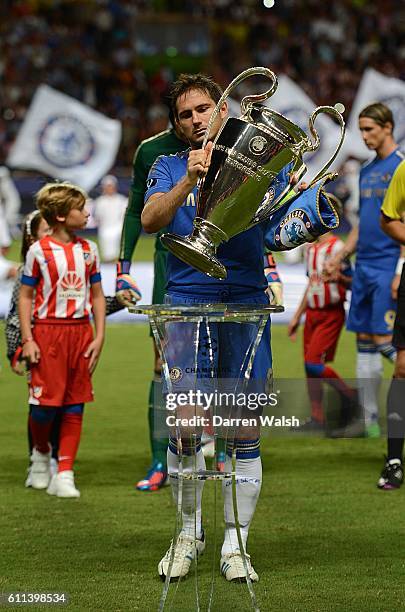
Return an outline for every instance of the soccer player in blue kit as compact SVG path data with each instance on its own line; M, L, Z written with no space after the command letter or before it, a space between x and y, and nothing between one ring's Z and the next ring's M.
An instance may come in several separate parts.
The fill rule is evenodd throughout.
M171 102L176 124L190 144L190 149L170 156L162 156L157 159L149 174L144 208L141 220L146 233L156 232L165 226L170 231L185 236L191 232L195 213L198 177L205 176L209 166L213 140L227 114L227 104L223 104L213 124L206 149L201 148L210 117L222 94L218 85L205 75L192 75L181 75L172 87ZM169 253L167 265L167 294L172 304L231 303L258 305L269 303L265 291L267 284L263 269L264 235L267 224L260 224L236 236L219 247L217 255L229 273L225 281L217 280L197 271ZM245 550L249 530L261 488L262 470L260 454L259 431L257 426L235 438L238 515ZM184 505L190 497L194 497L194 483L186 480L183 485L183 527L177 540L169 549L158 565L158 573L163 579L167 574L173 545L175 549L171 578L182 577L186 575L195 556L203 552L205 547L204 534L201 524L201 504L203 481L197 481L196 520L196 541L194 512L184 512ZM232 487L224 486L225 537L221 552L220 572L229 581L247 578L239 547L232 506ZM251 377L266 382L271 372L270 323L268 321L254 361ZM196 462L197 469L204 469L205 463L199 440L195 448L190 448L190 441L182 438L185 471ZM179 466L176 438L170 437L168 452L168 470L175 500L177 496L177 475ZM257 581L258 577L247 554L248 571L251 581ZM289 181L286 170L280 177L280 185L287 185ZM231 470L231 460L228 456L225 466L226 472ZM184 377L182 390L186 390L188 380Z
M396 309L396 302L392 295L399 284L399 272L397 268L400 257L400 248L397 242L384 233L380 226L380 209L391 178L396 168L404 158L393 138L394 121L391 110L382 103L374 103L363 109L359 115L359 128L366 146L377 155L361 169L360 178L359 225L351 230L345 245L335 258L326 264L326 272L333 273L340 265L343 260L356 252L356 261L352 287L352 294L347 329L357 333L357 376L364 406L366 434L371 437L379 437L378 414L378 391L382 375L382 356L394 363L396 352L392 344L392 334Z

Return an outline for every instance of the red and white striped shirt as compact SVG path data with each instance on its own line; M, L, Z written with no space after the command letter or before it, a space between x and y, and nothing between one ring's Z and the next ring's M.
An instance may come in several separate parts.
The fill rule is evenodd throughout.
M34 319L73 319L89 317L91 311L91 295L90 290L91 284L101 281L99 257L97 246L94 242L78 238L68 243L62 243L48 236L33 244L28 251L22 279L23 284L34 286L36 290L33 315Z
M322 277L324 266L327 260L335 255L343 246L343 242L332 235L324 241L320 242L316 242L308 246L306 254L307 272L309 279L309 283L307 295L307 303L309 308L314 309L320 309L344 302L346 295L346 288L343 283L335 282L325 282Z

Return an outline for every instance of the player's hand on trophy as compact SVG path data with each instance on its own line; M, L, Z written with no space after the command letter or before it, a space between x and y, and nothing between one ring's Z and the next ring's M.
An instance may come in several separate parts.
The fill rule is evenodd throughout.
M301 182L298 186L298 177L297 173L291 173L289 176L289 183L294 187L296 192L302 192L306 190L309 186L309 184L305 182Z
M195 149L190 151L188 159L187 172L188 179L193 183L196 184L199 178L203 177L207 174L211 159L213 147L213 143L209 141L204 149Z
M117 263L116 290L116 295L117 299L123 306L128 307L132 306L138 302L141 299L142 295L137 284L134 279L130 276L129 272L131 264L129 261L122 260Z

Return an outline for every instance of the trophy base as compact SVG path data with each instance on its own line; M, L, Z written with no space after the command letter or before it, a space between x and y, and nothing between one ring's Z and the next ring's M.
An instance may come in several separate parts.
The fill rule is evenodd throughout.
M207 245L202 245L200 241L192 236L187 238L174 234L168 233L161 236L161 242L169 251L185 263L195 268L199 271L217 279L223 280L228 276L225 268L216 257L208 252Z

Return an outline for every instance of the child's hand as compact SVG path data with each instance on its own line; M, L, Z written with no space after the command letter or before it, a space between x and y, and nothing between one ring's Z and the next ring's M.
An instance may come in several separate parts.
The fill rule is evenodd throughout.
M339 269L334 269L328 270L325 266L322 271L321 278L323 282L328 283L334 282L338 282L340 278L340 273Z
M103 340L95 338L90 344L84 354L84 358L89 359L89 365L88 365L90 373L93 374L96 368L101 351L103 344Z
M300 322L298 318L297 317L293 317L288 325L287 332L288 335L290 339L294 342L296 341L297 337L297 332Z
M322 274L324 282L330 282L338 280L340 271L342 266L343 256L343 252L339 252L334 256L326 259L323 269Z
M35 364L39 363L40 357L40 349L36 342L32 339L25 342L23 346L22 357L27 360L29 364Z
M23 376L26 372L26 362L23 360L19 360L11 366L13 372L19 376Z

